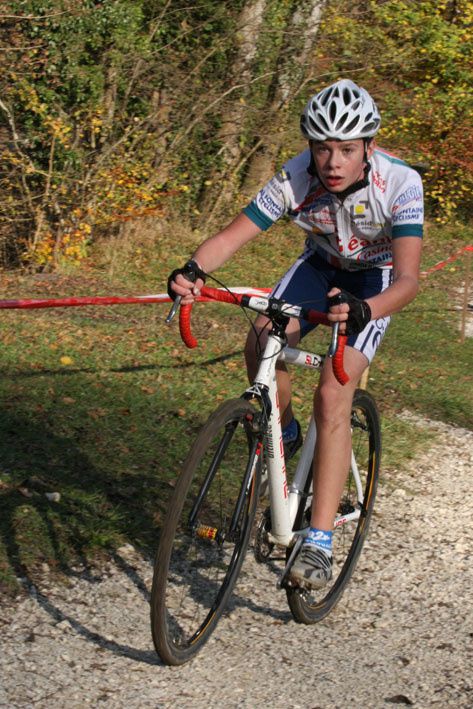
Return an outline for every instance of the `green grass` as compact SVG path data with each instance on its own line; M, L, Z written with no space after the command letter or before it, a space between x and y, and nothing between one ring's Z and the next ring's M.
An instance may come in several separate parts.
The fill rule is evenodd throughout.
M0 426L0 589L13 594L18 590L17 575L35 580L47 564L53 572L67 573L77 560L86 560L128 541L149 554L155 550L156 536L177 471L198 428L219 400L238 395L247 384L241 355L248 323L241 311L227 306L198 305L194 314L194 330L200 341L200 348L188 352L180 342L177 325L165 326L166 305L2 311L0 318L0 392L2 412ZM471 374L472 342L459 345L459 313L451 309L460 299L454 290L461 287L464 265L460 261L426 279L416 303L396 316L370 373L370 388L377 398L384 418L384 468L391 471L402 465L430 440L432 433L421 433L397 416L404 409L472 428ZM54 297L69 295L163 292L168 271L185 258L202 236L181 234L178 251L173 238L161 238L156 246L126 243L126 259L114 258L112 275L106 258L76 274L32 276L3 274L2 297ZM228 285L271 286L303 245L297 231L282 225L249 246L217 275ZM424 269L472 240L471 229L430 231L425 250ZM299 418L310 415L313 374L295 372L294 399ZM328 332L311 336L311 346L323 352L328 342ZM60 500L51 502L44 493L59 492Z

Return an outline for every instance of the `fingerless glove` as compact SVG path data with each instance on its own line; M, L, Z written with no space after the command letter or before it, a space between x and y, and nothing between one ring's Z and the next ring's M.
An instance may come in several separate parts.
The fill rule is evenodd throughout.
M206 275L195 261L191 259L181 268L173 270L168 278L167 285L167 293L173 301L177 297L177 293L171 288L171 282L175 281L176 275L182 274L188 281L195 282L200 277L205 283L206 279Z
M328 298L328 306L338 305L346 302L349 306L348 318L346 322L346 327L345 334L349 336L359 334L371 320L371 311L370 307L366 301L361 299L343 290L338 294Z

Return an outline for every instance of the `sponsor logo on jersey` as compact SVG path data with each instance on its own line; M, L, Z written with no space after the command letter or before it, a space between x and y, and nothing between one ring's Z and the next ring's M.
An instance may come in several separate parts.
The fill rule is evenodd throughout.
M393 219L393 224L397 224L400 222L408 221L417 222L422 220L423 214L423 206L417 207L409 207L396 212Z
M351 217L354 219L364 217L366 213L369 203L368 201L360 201L358 204L351 205L350 209Z
M386 191L386 181L377 170L372 175L373 182L376 187L383 193Z
M384 224L380 222L376 222L369 220L355 220L353 227L360 230L368 230L372 231L374 230L378 232L381 230L383 230Z
M399 196L395 203L395 208L398 208L411 201L420 202L422 201L422 191L418 185L412 185L404 192Z
M386 251L386 246L379 246L381 247L365 249L359 253L356 257L357 260L361 262L369 262L369 264L374 264L381 263L387 261L391 261L392 257L391 253Z
M264 188L259 192L256 201L259 208L273 218L277 219L283 214L284 210L282 204L277 201L277 190L271 190L271 188L275 186L272 180L268 185L270 189Z

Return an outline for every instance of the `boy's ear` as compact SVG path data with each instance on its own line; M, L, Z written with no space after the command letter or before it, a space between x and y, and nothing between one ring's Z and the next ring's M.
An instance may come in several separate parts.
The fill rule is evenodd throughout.
M367 147L367 153L369 159L372 155L376 147L376 142L374 138L372 139L371 139Z

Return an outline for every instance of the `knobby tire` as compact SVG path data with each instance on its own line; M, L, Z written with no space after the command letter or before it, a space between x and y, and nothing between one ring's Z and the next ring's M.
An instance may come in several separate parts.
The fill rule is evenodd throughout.
M209 638L225 608L238 576L248 544L257 504L261 472L262 447L252 425L256 412L255 408L242 398L225 402L212 414L201 430L184 463L173 494L163 526L155 562L151 599L151 623L153 639L157 653L166 664L179 665L191 659Z
M354 395L351 418L352 422L352 448L360 473L364 496L359 519L336 527L333 534L334 552L333 576L325 588L317 591L310 591L294 587L286 588L288 604L296 621L305 624L312 624L320 621L331 611L342 595L353 573L367 535L375 499L379 474L381 447L380 419L375 402L371 395L363 390L357 390ZM352 471L351 467L340 503L338 515L342 516L354 510L357 502ZM310 524L310 498L301 500L295 523L294 529L302 529Z

